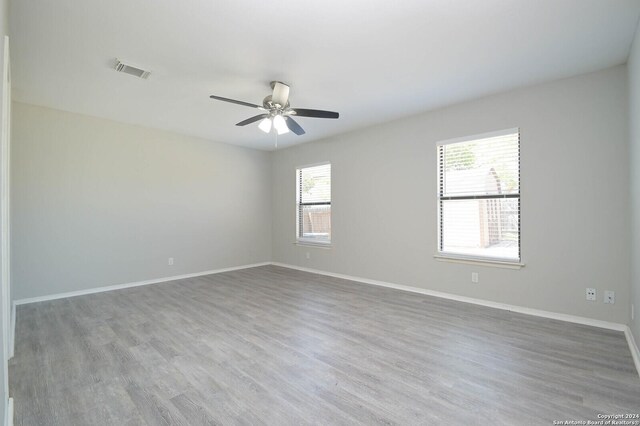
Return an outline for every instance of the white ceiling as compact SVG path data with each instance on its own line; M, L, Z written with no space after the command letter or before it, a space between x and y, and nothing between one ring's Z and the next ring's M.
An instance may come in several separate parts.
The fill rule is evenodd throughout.
M255 125L239 128L233 124L256 114L256 110L208 99L210 93L259 104L270 91L268 82L275 79L291 84L291 106L340 111L340 120L297 119L307 132L306 136L280 135L279 146L302 143L498 91L600 69L625 62L640 13L640 0L312 0L187 0L14 0L10 7L13 95L15 100L262 149L272 149L275 136L262 133ZM115 57L153 71L148 81L115 72L112 68Z

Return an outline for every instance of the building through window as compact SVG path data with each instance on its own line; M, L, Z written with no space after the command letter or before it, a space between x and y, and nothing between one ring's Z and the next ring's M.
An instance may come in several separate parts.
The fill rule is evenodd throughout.
M438 219L439 233L438 250L440 255L519 262L521 258L520 247L520 145L518 128L511 130L443 142L438 145Z
M326 244L331 242L331 164L328 163L306 167L298 168L296 172L296 187L297 195L296 199L297 221L297 240L301 242Z

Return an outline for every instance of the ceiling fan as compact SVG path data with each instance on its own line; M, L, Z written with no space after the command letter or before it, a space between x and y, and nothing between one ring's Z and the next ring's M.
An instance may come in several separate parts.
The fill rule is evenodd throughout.
M259 128L267 134L274 128L278 135L286 133L290 130L297 135L302 135L306 133L301 126L295 121L293 117L306 117L336 119L340 117L338 112L311 109L291 108L289 102L289 86L279 81L273 81L269 84L273 90L272 94L265 97L262 106L242 101L211 95L210 98L258 109L264 112L235 124L238 126L244 126L260 120Z

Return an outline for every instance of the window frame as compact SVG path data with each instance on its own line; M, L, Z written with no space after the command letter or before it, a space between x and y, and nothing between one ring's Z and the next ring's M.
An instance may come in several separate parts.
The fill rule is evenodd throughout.
M332 177L333 171L333 166L330 160L321 162L296 166L295 172L296 188L295 187L296 194L295 199L296 205L296 237L295 244L302 245L323 247L327 248L332 245L332 234L326 242L300 236L303 228L302 221L302 209L306 206L327 205L331 207L330 216L332 219L333 208L332 204L333 194L333 181ZM321 166L330 165L329 184L331 196L329 202L320 202L302 203L302 183L301 174L303 169Z
M521 133L519 127L444 140L436 143L436 179L437 227L437 245L434 257L438 260L459 263L483 264L487 266L492 266L518 269L524 266L522 262L522 228L521 224L522 214L521 159ZM477 255L472 255L447 251L443 251L443 201L456 200L469 200L472 199L484 200L489 199L518 199L518 258L514 259ZM509 135L514 133L518 135L518 194L510 194L444 196L444 181L442 173L443 160L441 146L474 141L495 137Z

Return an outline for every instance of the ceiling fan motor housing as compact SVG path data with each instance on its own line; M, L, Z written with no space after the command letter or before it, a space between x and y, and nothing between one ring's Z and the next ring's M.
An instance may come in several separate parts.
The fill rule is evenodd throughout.
M272 95L269 95L264 98L263 103L263 107L272 113L282 112L290 107L290 104L288 100L286 103L287 104L283 106L279 106L279 104L275 104L272 99Z

